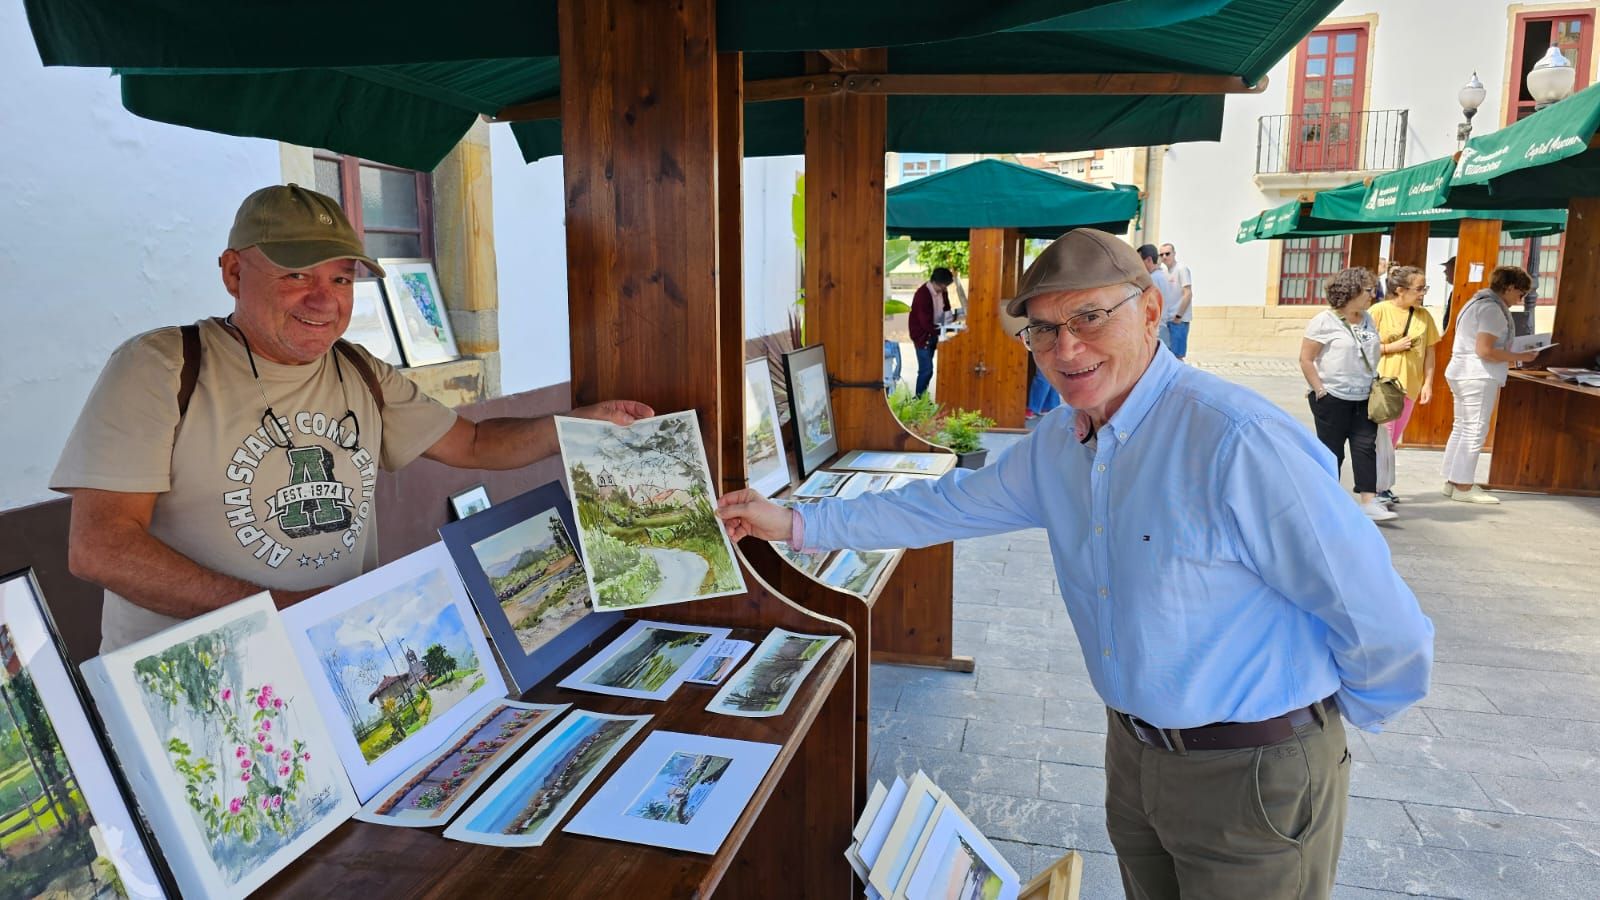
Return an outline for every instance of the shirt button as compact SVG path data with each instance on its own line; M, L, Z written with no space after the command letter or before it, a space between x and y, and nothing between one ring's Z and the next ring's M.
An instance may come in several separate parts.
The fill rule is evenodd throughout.
M1100 587L1098 591L1100 597L1104 597L1108 596L1108 588L1104 587Z
M1105 472L1107 468L1105 464L1099 464L1097 468L1099 472Z
M1128 437L1128 433L1124 431L1125 432L1119 432L1118 435L1119 440L1125 441Z
M1103 527L1098 525L1095 528L1095 534L1103 534Z
M1104 657L1111 657L1111 649L1107 647L1104 651Z

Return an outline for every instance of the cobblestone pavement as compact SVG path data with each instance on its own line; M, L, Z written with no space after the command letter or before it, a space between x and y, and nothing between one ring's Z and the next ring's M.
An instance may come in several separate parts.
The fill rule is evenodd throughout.
M1399 452L1400 518L1382 527L1396 563L1437 627L1435 682L1428 697L1378 736L1349 730L1354 760L1349 815L1336 895L1341 900L1375 900L1403 895L1456 898L1600 898L1600 615L1600 500L1505 494L1502 506L1486 509L1446 500L1438 493L1437 452ZM1026 877L1074 847L1088 860L1083 896L1092 900L1123 896L1104 826L1103 708L1092 689L1062 605L1042 530L958 542L955 567L955 650L977 660L972 675L878 664L872 667L873 778L887 780L923 769L951 794ZM1291 360L1231 360L1207 366L1270 397L1308 423L1301 380Z

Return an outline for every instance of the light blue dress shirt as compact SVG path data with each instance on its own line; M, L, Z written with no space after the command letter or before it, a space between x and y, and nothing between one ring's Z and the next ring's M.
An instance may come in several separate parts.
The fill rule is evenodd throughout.
M1333 457L1307 429L1258 394L1176 361L1163 346L1122 406L1087 445L1077 439L1074 410L1062 406L982 470L958 470L888 492L800 506L807 549L914 547L1032 527L1046 528L1060 589L1094 686L1107 705L1166 729L1265 720L1336 694L1342 713L1356 726L1373 731L1428 693L1434 627L1394 569L1387 543L1338 482Z

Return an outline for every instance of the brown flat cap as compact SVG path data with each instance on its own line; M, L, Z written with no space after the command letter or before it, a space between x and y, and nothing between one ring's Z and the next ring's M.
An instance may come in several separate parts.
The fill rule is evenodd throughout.
M1153 287L1152 279L1134 248L1118 238L1105 232L1088 228L1079 228L1068 232L1051 243L1022 275L1017 295L1008 301L1005 308L1007 314L1014 317L1025 315L1027 301L1033 297L1067 291L1082 290L1126 283L1145 289Z

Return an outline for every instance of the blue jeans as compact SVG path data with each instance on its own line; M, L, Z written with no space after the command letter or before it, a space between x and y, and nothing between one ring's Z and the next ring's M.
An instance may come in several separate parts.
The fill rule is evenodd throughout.
M1165 326L1168 332L1169 338L1168 348L1179 360L1186 356L1190 322L1169 322Z
M933 375L934 359L937 344L935 340L926 346L916 346L916 352L918 367L915 390L915 396L921 397L926 392L928 387L932 380Z
M1036 370L1030 385L1027 408L1033 412L1041 416L1046 414L1060 405L1060 398L1058 393L1055 389L1040 372Z

